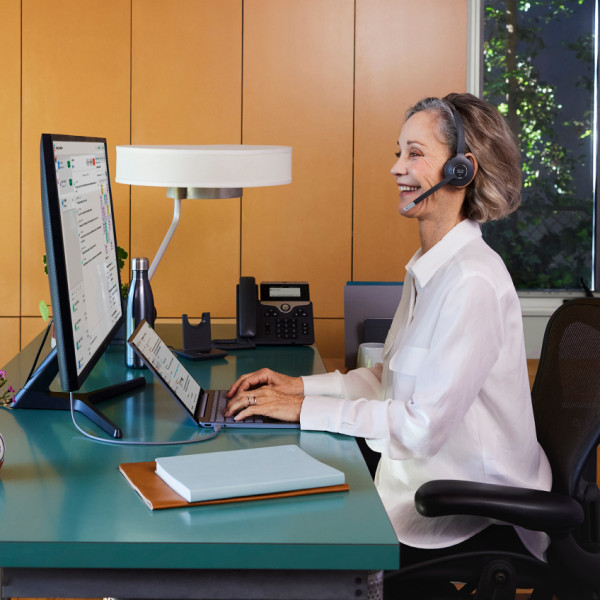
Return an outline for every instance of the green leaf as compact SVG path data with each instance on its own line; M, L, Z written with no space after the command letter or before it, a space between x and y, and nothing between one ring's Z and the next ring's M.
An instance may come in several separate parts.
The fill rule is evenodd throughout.
M47 305L44 300L41 300L39 304L39 308L41 316L44 321L48 321L49 317L49 309Z
M125 260L127 259L128 255L127 251L122 248L123 247L118 246L117 249L118 267L120 271L123 268L125 264Z

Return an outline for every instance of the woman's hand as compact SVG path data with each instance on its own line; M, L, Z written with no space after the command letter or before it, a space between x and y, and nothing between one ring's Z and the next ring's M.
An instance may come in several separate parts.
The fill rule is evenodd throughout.
M283 421L294 422L299 422L304 396L286 393L269 387L265 387L247 393L235 395L229 402L223 414L228 418L234 415L234 421L239 421L254 415L259 415Z
M304 398L303 394L304 390L303 382L300 377L292 377L275 372L268 369L261 370L241 376L232 386L228 393L229 402L224 413L226 417L235 416L235 420L238 421L253 415L260 415L284 421L295 422L300 421L300 412Z
M279 388L290 394L302 395L304 391L303 380L299 377L291 377L265 368L258 371L241 376L231 387L227 395L231 399L237 394L243 394L244 392L265 386Z

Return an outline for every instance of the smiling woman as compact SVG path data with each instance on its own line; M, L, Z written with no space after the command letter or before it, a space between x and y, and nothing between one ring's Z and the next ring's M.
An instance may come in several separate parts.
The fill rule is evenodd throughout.
M476 536L486 536L491 520L458 516L427 519L415 511L414 493L421 484L432 479L447 478L514 485L523 480L538 489L550 489L551 475L548 462L536 439L524 345L520 302L502 259L482 240L480 222L501 217L518 208L520 184L519 151L501 115L487 103L469 94L452 94L443 98L427 98L410 109L399 136L397 160L392 169L400 194L400 214L418 221L421 245L408 264L402 297L383 349L382 363L348 372L289 378L266 369L240 377L230 390L229 414L237 419L256 414L300 421L302 429L330 431L365 438L370 448L382 454L374 480L401 544L401 562L416 548L439 548L455 545ZM520 539L535 556L542 556L548 539L541 533L518 531ZM449 165L463 165L459 182L447 185Z
M439 118L435 112L423 111L414 115L412 119L408 119L403 128L398 143L399 150L396 155L398 159L394 165L391 172L395 178L400 192L401 204L398 211L402 214L408 211L408 216L422 215L438 198L450 196L451 188L439 189L436 196L431 195L443 179L443 169L450 156L448 148L443 139L438 134L438 124ZM412 209L419 202L424 202L419 209ZM462 193L457 196L458 201L462 201Z
M443 179L427 190L419 195L420 196L402 209L406 212L438 190L447 184L456 187L465 187L472 182L476 172L477 166L472 154L467 157L465 154L465 146L464 127L460 115L453 106L451 107L454 124L454 131L456 131L456 151L453 157L446 160L443 166ZM440 102L440 108L447 110L447 106ZM402 154L399 152L395 154L399 160ZM407 186L399 186L402 190ZM419 155L418 150L414 156Z
M415 145L414 149L409 147L409 153L414 153L414 158L427 158L438 153L450 153L437 178L445 177L434 185L422 190L422 194L414 201L417 203L446 183L456 187L466 189L465 204L462 211L465 217L481 222L495 220L514 212L520 204L521 178L520 169L520 154L508 126L496 109L471 96L468 103L461 103L460 95L452 94L443 100L435 98L424 99L408 111L403 132L410 127L411 117L429 121L426 126L438 147L423 148L418 141L406 140ZM465 134L464 119L468 124L468 131L485 131L490 132L487 136ZM474 179L480 162L482 167L481 175ZM398 180L394 170L399 166L397 162L392 171ZM412 123L413 128L424 125ZM477 110L471 110L469 106L477 106ZM398 143L401 148L402 134ZM396 155L401 159L402 151ZM406 132L410 139L410 131Z

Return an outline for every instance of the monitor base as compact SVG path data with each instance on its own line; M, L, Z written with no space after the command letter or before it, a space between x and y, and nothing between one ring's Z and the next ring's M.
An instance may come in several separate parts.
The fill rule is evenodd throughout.
M71 410L70 392L55 392L49 390L49 386L58 373L58 360L56 349L53 349L22 389L16 395L12 408L31 409ZM89 392L73 392L73 410L82 414L112 437L122 438L122 430L100 411L94 404L113 397L144 385L146 381L144 377L139 377Z

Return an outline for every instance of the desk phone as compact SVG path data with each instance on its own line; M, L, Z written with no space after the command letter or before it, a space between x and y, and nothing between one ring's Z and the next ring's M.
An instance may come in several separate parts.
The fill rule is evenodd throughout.
M237 333L239 338L250 338L255 345L309 345L314 343L314 331L313 308L310 299L308 282L265 282L260 284L260 300L258 296L258 287L253 277L241 277L237 289Z

